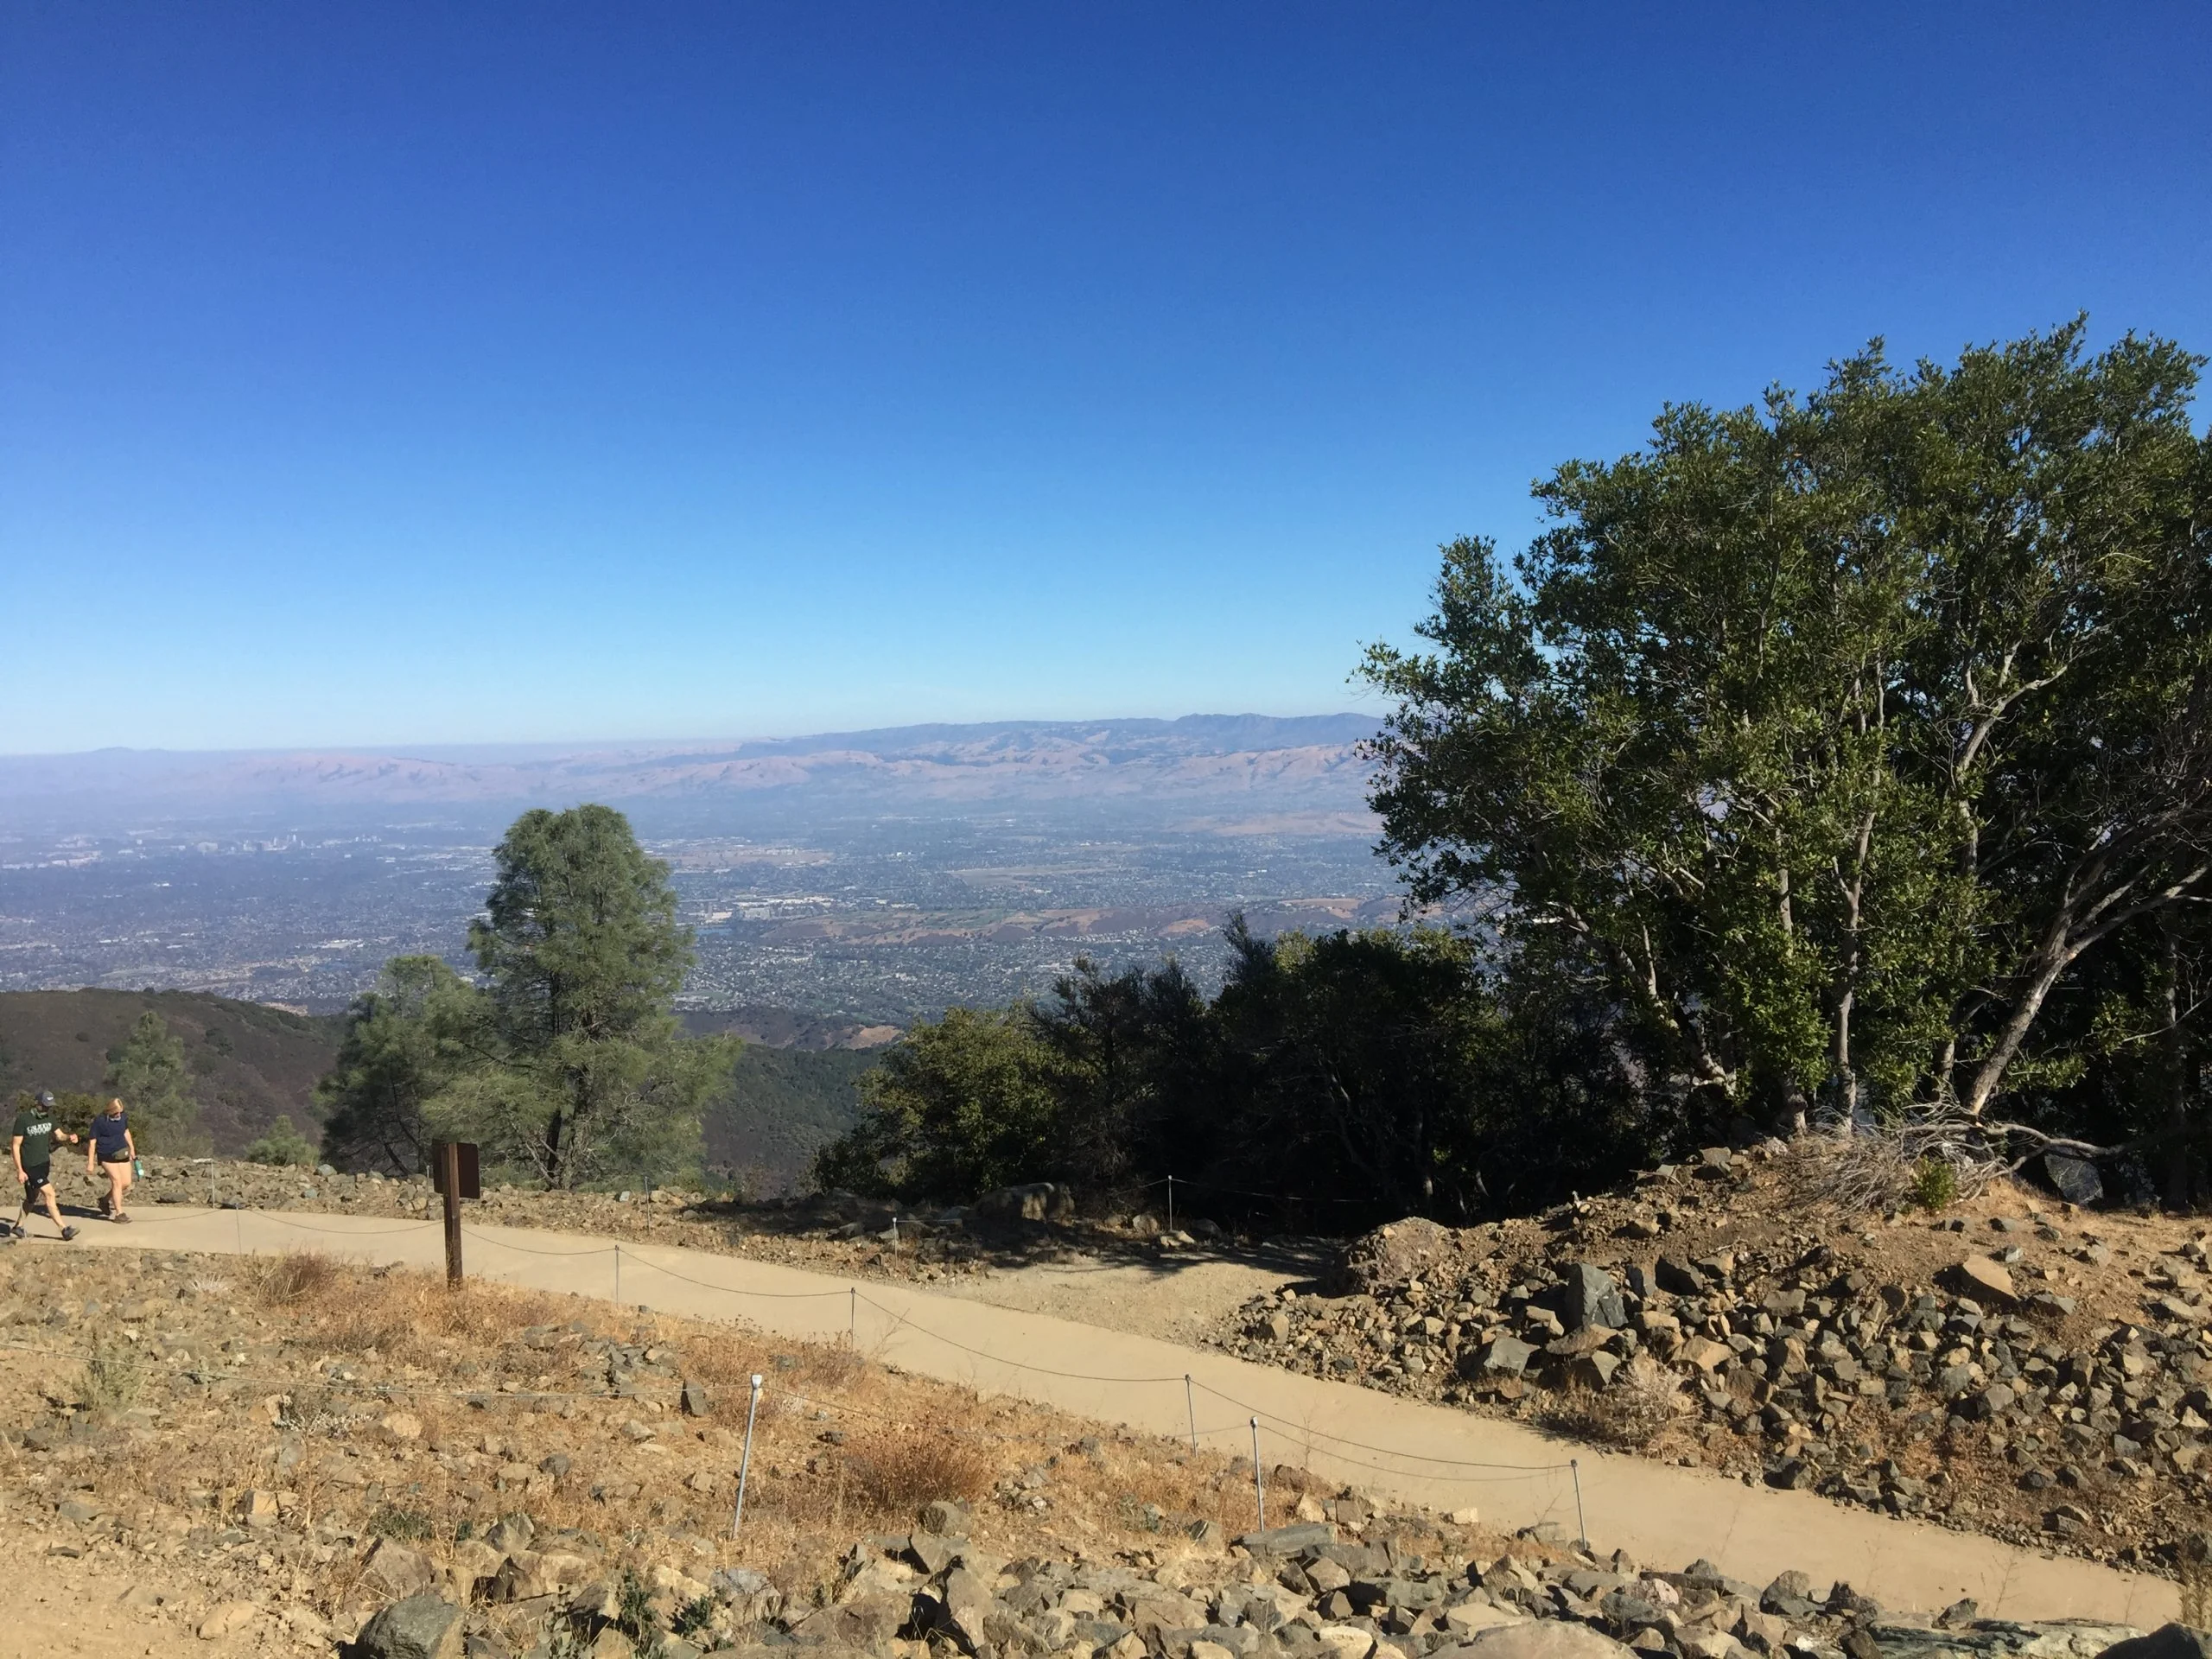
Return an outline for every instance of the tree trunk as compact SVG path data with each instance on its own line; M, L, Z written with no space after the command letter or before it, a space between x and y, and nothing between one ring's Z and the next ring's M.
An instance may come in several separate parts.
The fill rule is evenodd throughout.
M2164 998L2165 1019L2164 1055L2167 1095L2168 1164L2164 1185L2166 1207L2177 1211L2186 1209L2195 1199L2194 1149L2187 1135L2190 1071L2187 1039L2181 1014L2180 959L2177 922L2170 910L2161 916L2164 988Z

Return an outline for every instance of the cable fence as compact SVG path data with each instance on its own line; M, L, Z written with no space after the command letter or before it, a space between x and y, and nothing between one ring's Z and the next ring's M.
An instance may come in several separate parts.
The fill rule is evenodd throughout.
M1179 1388L1185 1393L1189 1437L1195 1451L1202 1442L1262 1431L1303 1453L1402 1480L1418 1479L1459 1486L1491 1486L1567 1475L1580 1499L1579 1459L1531 1465L1460 1458L1380 1445L1319 1428L1232 1395L1189 1372L1161 1375L1090 1373L1048 1365L975 1345L925 1325L910 1308L894 1308L852 1284L819 1290L776 1291L719 1283L680 1271L618 1242L582 1249L547 1249L464 1227L464 1233L483 1243L533 1257L563 1260L613 1258L616 1301L620 1301L620 1270L626 1256L633 1274L639 1267L734 1302L847 1300L849 1336L858 1344L858 1310L863 1304L886 1323L881 1336L906 1332L1009 1371L1120 1389ZM312 1386L354 1389L369 1396L457 1397L478 1405L645 1398L680 1404L680 1388L650 1394L632 1385L621 1395L608 1388L588 1389L453 1389L317 1377ZM428 1222L377 1230L319 1227L258 1211L256 1217L303 1231L348 1237L385 1237L436 1225ZM819 1400L789 1389L769 1389L763 1379L763 1391L797 1405L868 1416L868 1410L849 1401ZM1195 1396L1198 1392L1244 1414L1241 1422L1199 1427ZM296 1389L302 1382L223 1373L218 1380ZM1026 1444L1039 1444L1048 1436L969 1433ZM10 1341L0 1345L28 1351L54 1352ZM1357 1388L1357 1384L1324 1383L1326 1388Z

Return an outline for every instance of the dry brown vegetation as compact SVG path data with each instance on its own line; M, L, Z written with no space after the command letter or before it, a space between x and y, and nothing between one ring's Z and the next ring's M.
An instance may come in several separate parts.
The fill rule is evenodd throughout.
M526 1512L540 1530L645 1573L661 1565L702 1580L718 1565L752 1565L803 1606L829 1581L857 1535L910 1526L919 1507L938 1497L973 1500L977 1542L1014 1554L1157 1554L1191 1547L1184 1528L1204 1518L1244 1529L1251 1476L1217 1455L887 1370L841 1344L809 1344L476 1281L449 1290L440 1275L289 1255L210 1265L184 1255L67 1253L50 1248L0 1256L0 1504L46 1517L65 1494L98 1511L88 1551L130 1557L130 1574L181 1585L186 1605L247 1593L287 1599L344 1627L379 1599L360 1574L363 1553L378 1533L401 1540L444 1567L500 1516ZM741 1540L729 1536L748 1377L766 1376ZM279 1512L249 1533L240 1523L258 1491ZM685 1382L708 1390L707 1415L682 1413Z

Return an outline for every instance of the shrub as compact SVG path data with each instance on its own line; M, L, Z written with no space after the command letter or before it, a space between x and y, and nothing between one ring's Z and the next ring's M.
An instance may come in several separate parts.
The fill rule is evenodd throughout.
M429 1541L435 1529L429 1517L422 1511L404 1510L386 1503L372 1513L366 1524L367 1532L401 1542L419 1542Z
M1930 1157L1922 1159L1915 1167L1912 1193L1914 1202L1930 1213L1940 1212L1956 1202L1959 1196L1959 1182L1956 1170L1948 1160Z
M246 1147L244 1155L246 1160L265 1165L285 1166L313 1164L316 1152L315 1145L301 1135L288 1116L279 1115L262 1136Z
M121 1410L136 1397L142 1377L137 1357L127 1344L105 1338L96 1340L85 1367L76 1381L75 1391L83 1408L100 1415Z
M272 1260L260 1274L257 1288L264 1299L280 1305L293 1306L317 1299L340 1277L338 1267L329 1258L312 1251L291 1251Z
M847 1454L857 1498L870 1510L884 1516L912 1517L924 1505L937 1499L973 1499L988 1488L991 1470L976 1446L946 1433L917 1430L880 1430L855 1441Z

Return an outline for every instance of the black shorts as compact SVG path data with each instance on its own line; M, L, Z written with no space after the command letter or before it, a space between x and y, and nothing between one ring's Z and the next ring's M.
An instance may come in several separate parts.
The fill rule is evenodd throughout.
M43 1192L50 1184L50 1166L26 1170L24 1185L24 1207L34 1208L37 1206Z

